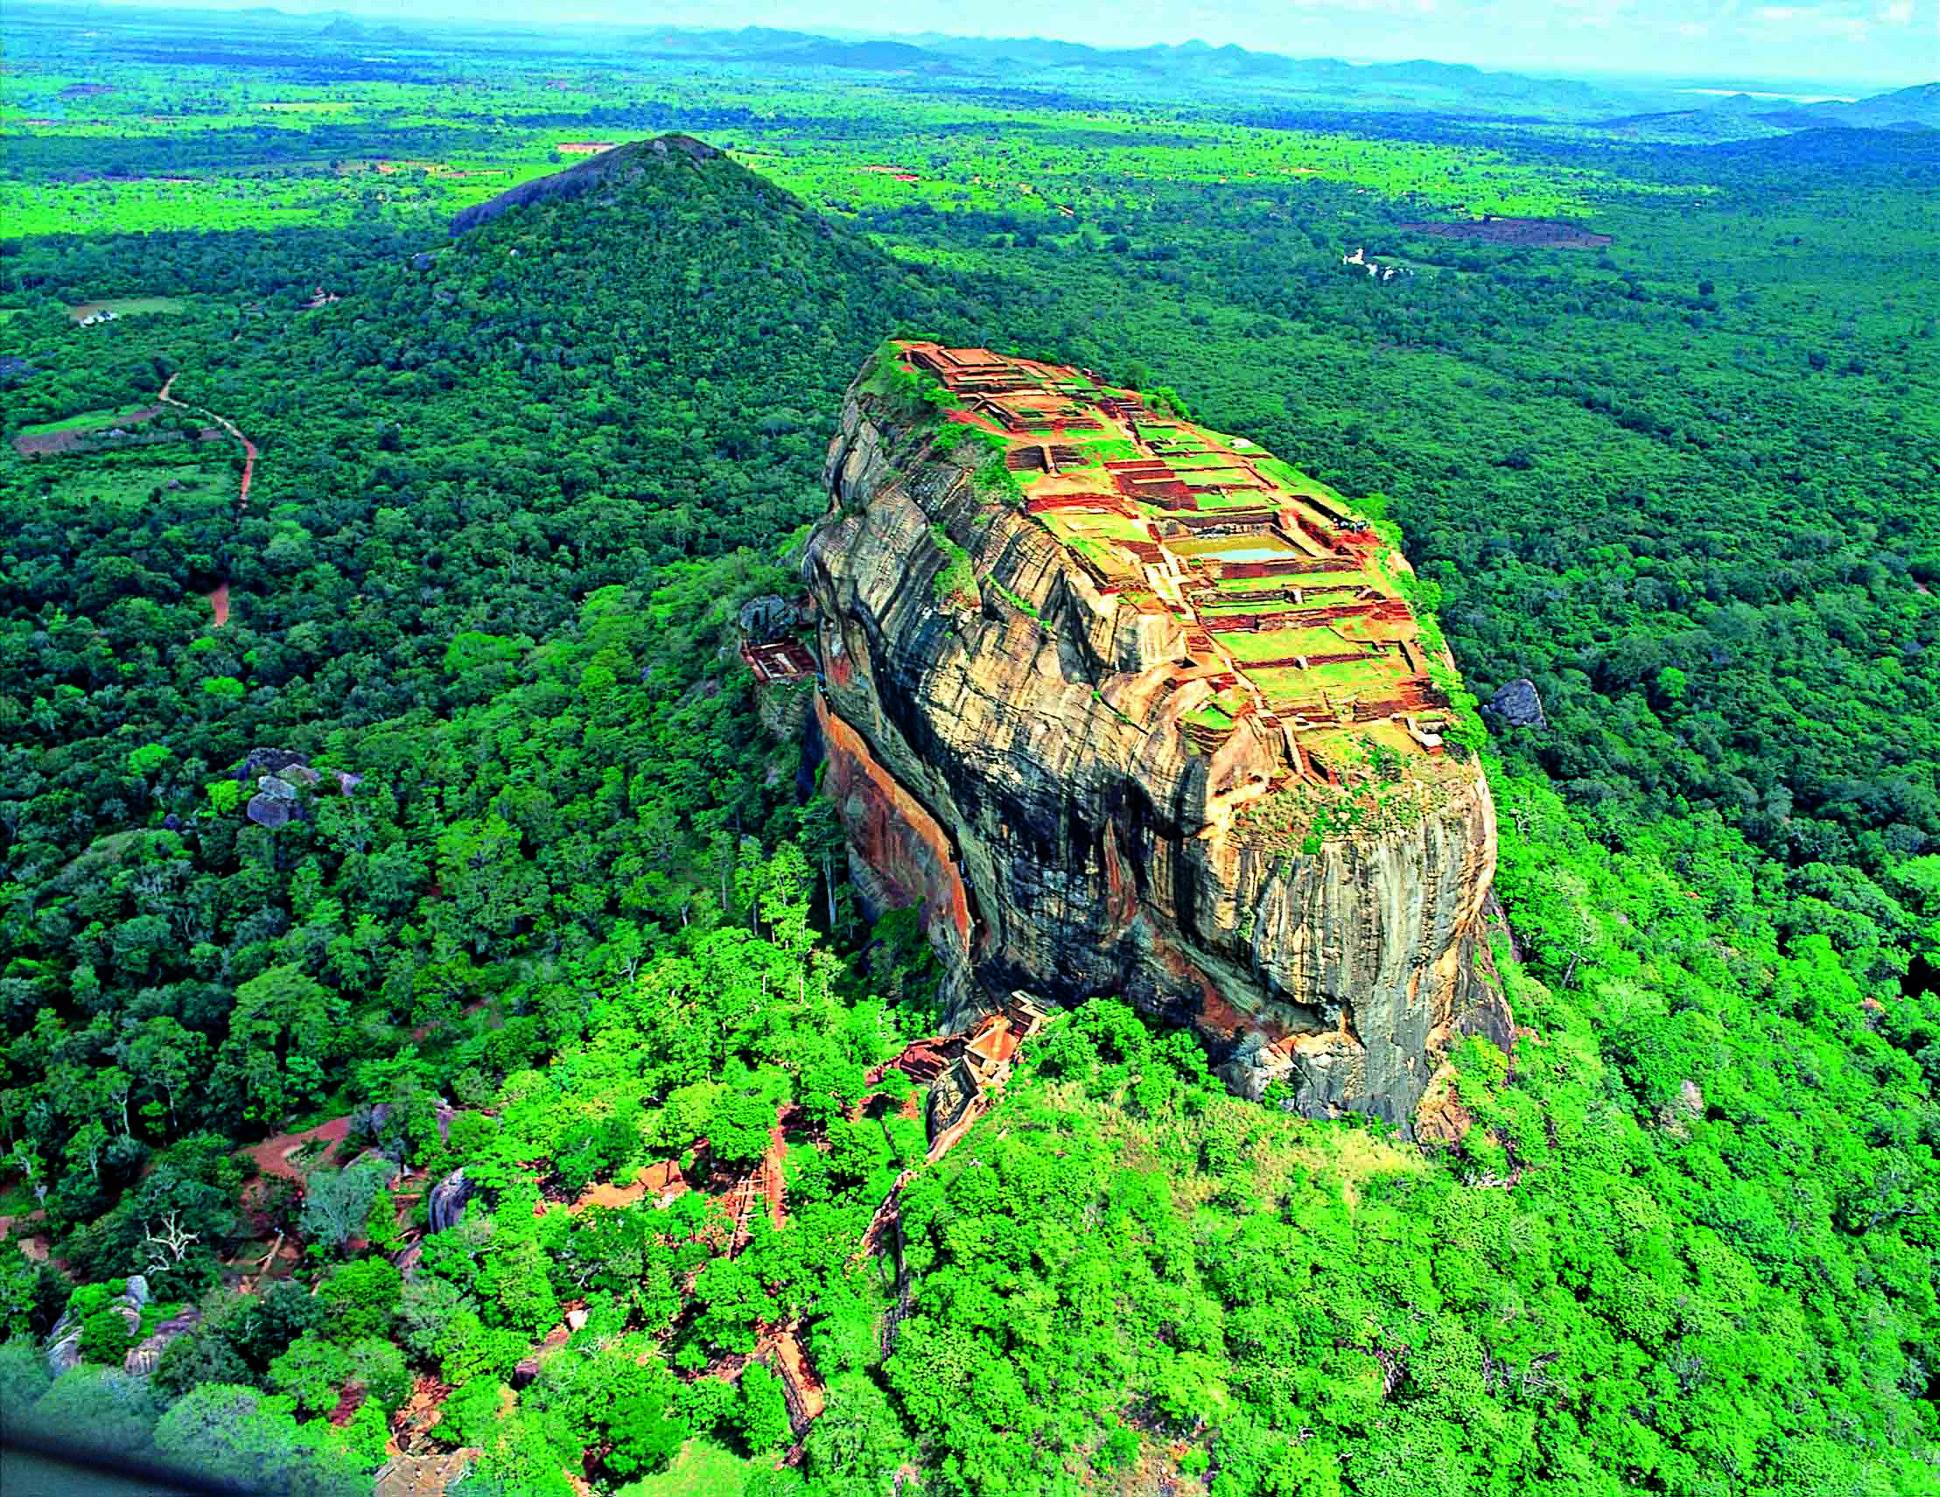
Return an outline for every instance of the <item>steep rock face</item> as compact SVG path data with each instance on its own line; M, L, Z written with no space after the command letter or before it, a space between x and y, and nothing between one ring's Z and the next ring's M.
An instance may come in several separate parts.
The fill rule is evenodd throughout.
M1493 805L1480 771L1436 750L1426 769L1375 792L1355 783L1322 783L1296 737L1269 714L1244 716L1217 742L1201 726L1215 683L1181 677L1194 652L1193 624L1116 594L1035 516L989 495L987 445L859 382L850 395L827 468L833 507L814 532L803 568L818 608L825 697L818 707L831 790L865 874L890 901L918 900L967 1010L1019 987L1063 1002L1112 993L1203 1034L1229 1082L1254 1096L1283 1079L1309 1114L1368 1111L1407 1126L1454 1034L1477 1030L1508 1046L1509 1015L1477 959L1495 860Z
M815 711L826 768L822 788L839 810L850 843L852 879L876 907L923 906L926 932L943 955L952 978L960 978L966 970L972 927L969 893L958 869L953 842L947 830L876 758L868 742L818 696Z

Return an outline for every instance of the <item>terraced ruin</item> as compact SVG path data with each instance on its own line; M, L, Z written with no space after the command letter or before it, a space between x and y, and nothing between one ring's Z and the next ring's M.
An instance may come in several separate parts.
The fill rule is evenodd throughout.
M1021 487L1024 511L1059 541L1104 595L1183 628L1185 650L1176 683L1204 683L1205 701L1180 719L1189 738L1208 752L1218 749L1243 721L1285 739L1288 761L1303 775L1334 784L1377 761L1441 755L1447 714L1401 580L1410 574L1397 549L1334 493L1244 438L1215 433L1130 390L1108 386L1087 371L972 349L906 341L895 345L909 373L931 376L950 397L944 417L1002 438L1005 465Z

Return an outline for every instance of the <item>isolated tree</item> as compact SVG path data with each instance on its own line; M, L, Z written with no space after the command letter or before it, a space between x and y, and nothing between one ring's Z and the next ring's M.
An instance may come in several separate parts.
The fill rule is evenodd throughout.
M314 1170L305 1177L305 1194L298 1227L306 1238L334 1249L341 1249L364 1226L374 1197L387 1186L396 1173L396 1166L381 1157L366 1157L340 1170Z

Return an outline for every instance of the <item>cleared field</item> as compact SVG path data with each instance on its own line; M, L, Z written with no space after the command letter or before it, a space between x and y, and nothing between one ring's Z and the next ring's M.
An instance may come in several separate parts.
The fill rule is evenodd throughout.
M1257 508L1268 498L1255 489L1240 489L1229 493L1194 490L1198 509L1203 511L1224 510L1241 510Z
M1219 593L1232 595L1207 605L1211 609L1230 606L1258 607L1259 599L1248 595L1264 593L1278 593L1292 586L1303 586L1307 579L1303 576L1268 576L1264 577L1237 577L1220 579L1214 585Z
M161 410L159 406L151 404L130 406L112 410L99 410L80 413L57 421L32 424L21 428L20 435L24 437L35 437L67 432L79 432L111 429L118 425L133 425L153 418Z
M1259 670L1249 673L1269 699L1283 701L1311 701L1325 693L1336 695L1363 695L1399 683L1406 672L1389 663L1387 657L1372 657L1366 662L1351 662L1314 666L1304 670L1295 667Z
M236 483L233 469L221 463L96 463L77 463L73 471L61 473L51 488L51 499L72 509L99 506L125 511L166 501L172 510L228 505L234 502Z
M1248 696L1236 687L1220 693L1192 712L1184 714L1183 720L1192 725L1222 732L1230 728L1249 702Z
M1263 601L1257 598L1220 598L1200 605L1197 611L1202 618L1213 623L1223 619L1251 616L1262 611L1290 606L1281 600L1271 599ZM1285 579L1264 579L1277 582Z
M1393 636L1393 625L1362 616L1336 619L1329 622L1326 632L1350 645L1387 640Z
M185 305L181 299L168 297L151 296L88 301L69 307L68 316L76 322L106 312L113 312L117 317L150 314L170 314L183 312Z
M1285 460L1271 456L1265 456L1255 460L1260 471L1286 484L1297 491L1321 495L1338 503L1345 503L1338 491L1326 484L1320 482Z
M1137 578L1136 569L1129 554L1110 543L1079 534L1066 537L1063 542L1073 552L1088 560L1103 574L1109 577Z
M1365 588L1372 586L1378 588L1379 584L1364 574L1337 575L1329 574L1309 586L1304 579L1299 579L1303 595L1309 602L1328 605L1342 604L1355 600Z
M13 437L12 445L21 456L36 457L79 452L95 452L125 446L145 446L196 438L197 432L181 430L174 422L151 426L166 411L160 404L84 412L54 422L38 423L23 428Z
M1135 522L1124 516L1109 513L1053 512L1040 517L1059 539L1068 542L1082 538L1098 541L1137 541L1145 539L1145 533Z

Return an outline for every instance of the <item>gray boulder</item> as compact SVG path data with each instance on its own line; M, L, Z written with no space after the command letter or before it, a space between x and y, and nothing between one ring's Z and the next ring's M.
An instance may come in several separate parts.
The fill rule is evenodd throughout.
M1547 723L1540 697L1532 681L1527 678L1519 678L1502 685L1481 709L1484 714L1504 726L1515 728L1546 728Z
M81 1324L64 1313L50 1333L46 1357L48 1371L57 1378L81 1362L79 1343L81 1335Z
M152 1374L170 1343L195 1328L203 1318L200 1309L191 1306L157 1325L151 1334L128 1352L124 1360L123 1370L131 1375L144 1376Z
M457 1224L472 1193L472 1187L465 1175L464 1169L460 1167L449 1174L432 1189L428 1205L428 1225L431 1232L444 1231Z
M246 805L246 816L253 822L268 829L276 829L303 815L295 786L277 776L265 774L259 782L259 791Z
M46 1358L49 1371L57 1378L81 1362L79 1347L83 1327L81 1322L65 1311L52 1329L48 1337ZM149 1285L142 1274L128 1276L122 1296L107 1308L120 1316L131 1339L139 1334L143 1308L150 1298Z

